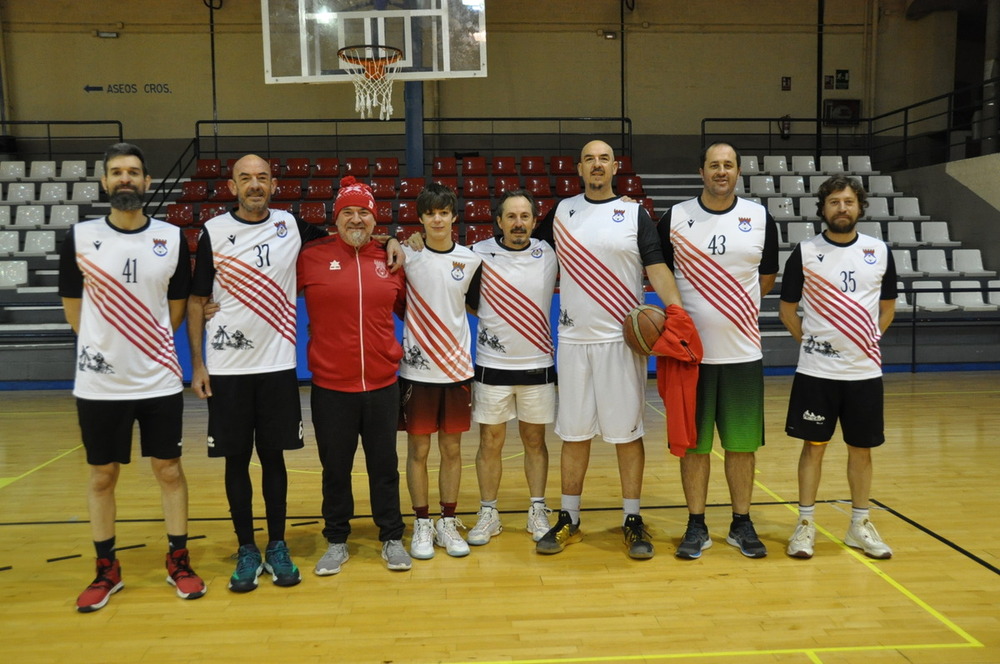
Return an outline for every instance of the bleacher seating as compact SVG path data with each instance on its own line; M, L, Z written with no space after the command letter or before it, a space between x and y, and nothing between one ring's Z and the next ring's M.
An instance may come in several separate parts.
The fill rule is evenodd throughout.
M40 184L38 202L45 204L56 204L68 199L68 190L66 182L44 182Z
M525 189L536 198L547 198L552 196L552 192L548 176L529 176L525 178Z
M59 175L57 179L67 181L87 179L87 166L85 160L62 160Z
M213 180L218 179L222 176L221 169L221 163L219 159L197 159L195 171L191 177L198 179Z
M286 160L284 172L284 177L288 178L305 179L311 177L311 165L308 158L290 158Z
M55 232L51 230L36 230L25 232L23 249L20 253L24 255L28 254L33 255L44 255L50 253L54 253L56 249L55 238Z
M535 175L548 177L548 171L544 158L540 156L525 156L521 158L520 173L523 176Z
M396 198L396 182L395 178L389 177L376 177L371 179L371 187L373 196L377 199L383 200Z
M798 218L794 210L793 199L789 197L781 197L773 196L767 198L767 208L772 217L776 220L789 220Z
M763 157L763 166L762 173L767 175L778 176L788 174L789 171L785 157L777 155L767 155Z
M517 176L517 171L515 158L511 156L500 156L492 158L491 169L492 176Z
M555 192L556 196L563 198L580 194L582 191L580 179L576 174L569 176L557 176L555 184Z
M922 271L914 269L913 265L911 252L907 249L892 249L891 251L895 264L897 275L901 277L921 277L926 276Z
M915 293L915 301L918 309L931 312L949 312L958 309L957 305L947 303L944 298L942 281L933 280L929 281L913 281L912 288L928 291Z
M536 210L538 219L544 219L555 206L557 201L549 198L540 198L536 200Z
M318 179L314 178L309 180L307 185L307 189L304 195L305 200L331 200L334 196L334 181L330 179Z
M17 204L34 201L35 197L35 186L33 183L21 182L16 182L8 185L7 192L5 200L9 203Z
M327 212L325 203L320 201L304 201L300 204L299 211L299 215L301 219L307 223L315 225L323 225L328 223Z
M189 226L194 223L194 208L192 204L188 203L175 203L166 205L166 215L165 220L169 223L181 227Z
M465 203L463 219L466 223L483 222L492 222L492 210L488 200L467 200Z
M923 243L931 245L935 247L956 247L962 243L950 239L948 227L948 223L943 221L925 221L920 223L920 238Z
M635 175L636 173L633 166L631 157L627 155L621 155L616 160L618 166L617 171L617 175L621 176L626 175Z
M302 195L302 185L300 180L282 180L277 182L274 192L270 200L277 201L297 201L301 199Z
M890 214L889 210L888 199L883 197L869 197L867 200L868 205L865 211L864 218L874 220L884 220L897 219L898 216Z
M25 169L26 165L24 161L2 161L0 164L0 181L10 182L14 182L21 178L25 178Z
M416 202L413 200L400 200L397 211L397 222L401 224L412 224L419 223L419 216L417 212Z
M466 198L490 198L490 190L488 180L486 176L472 176L470 177L463 177L462 192L462 196Z
M0 262L0 288L11 288L28 284L28 265L26 260L5 260Z
M322 157L315 160L315 170L313 174L314 177L336 179L340 178L340 162L338 158Z
M887 223L888 229L888 242L892 245L898 247L915 247L922 246L923 243L916 238L913 222L907 221L891 221Z
M563 155L564 156L554 156L550 158L550 167L549 171L552 176L571 175L577 175L577 166L575 157Z
M457 160L453 157L439 157L434 158L432 162L432 176L457 176Z
M377 223L390 224L393 220L392 205L392 201L388 200L376 200L375 218Z
M859 221L857 225L857 231L864 234L875 238L879 240L883 240L882 227L880 222L874 221Z
M619 195L628 196L634 198L645 196L645 192L642 185L641 177L637 175L620 175L617 177L615 190Z
M17 231L3 230L0 233L0 256L7 256L19 250L19 234Z
M741 170L742 174L747 176L760 174L759 162L757 157L752 155L741 155Z
M816 229L813 222L803 221L798 222L789 222L787 225L787 238L789 245L794 246L799 243L812 237L816 234Z
M900 192L895 191L891 175L871 175L868 179L868 184L867 193L873 196L892 197L899 196Z
M56 162L48 160L36 160L31 162L29 173L27 180L37 182L45 182L56 177Z
M978 249L954 249L952 253L953 269L960 272L964 277L993 277L997 276L996 271L985 269L982 262L981 251Z
M472 156L462 158L461 169L462 177L467 178L470 176L481 176L485 177L487 173L486 159L483 157Z
M803 176L797 175L782 175L779 180L780 192L781 196L803 196L806 194L804 180Z
M982 286L979 281L969 280L953 280L949 285L951 289L977 289L977 292L951 292L950 299L951 304L959 306L963 311L972 312L985 312L996 311L1000 308L998 305L985 302L982 290Z
M19 205L16 211L14 225L21 227L41 227L45 221L45 207L40 205Z
M845 171L843 160L841 156L820 156L819 171L828 176L831 175L844 173Z
M208 195L208 183L203 180L192 180L181 183L181 193L177 200L179 202L201 202L207 199Z
M957 277L962 275L959 271L949 268L944 249L917 249L917 269L923 272L930 277Z
M922 215L920 212L919 202L916 197L902 197L894 198L893 209L894 214L900 218L915 221L919 221L930 220L930 216Z
M399 160L395 157L379 157L375 159L375 171L374 175L377 177L392 178L397 178L399 175Z
M229 184L229 180L218 180L210 185L207 201L215 203L230 202L237 200L237 195L230 190Z
M399 179L399 185L398 198L403 199L416 199L420 192L426 186L426 181L424 177L404 177Z
M465 244L469 246L477 242L494 237L494 229L492 224L471 224L466 226L465 231Z
M871 159L869 155L852 155L848 157L848 172L859 175L877 175L880 173L872 169Z
M772 176L768 175L757 175L755 176L750 176L750 188L749 193L753 196L764 198L777 195L774 184L774 180Z
M502 196L505 191L515 190L520 188L520 178L516 175L508 175L506 176L496 176L494 179L494 196L498 198Z
M67 204L63 205L53 205L50 209L50 213L49 226L56 227L69 227L79 221L79 206L74 204Z
M354 157L345 159L345 167L344 176L353 176L359 180L365 180L369 177L370 169L370 163L368 157Z
M817 170L815 159L811 156L792 156L791 167L791 172L801 176L806 176L816 174Z

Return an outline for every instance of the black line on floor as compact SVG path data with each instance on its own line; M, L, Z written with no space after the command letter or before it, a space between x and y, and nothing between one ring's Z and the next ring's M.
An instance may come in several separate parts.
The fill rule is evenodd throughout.
M0 572L12 570L11 569L14 567L9 565L7 566L0 567Z
M936 539L947 546L987 569L995 574L1000 575L1000 569L946 538L940 535L928 528L879 501L872 498L871 502L912 526Z
M52 558L45 560L49 563L54 562L83 557L81 554L72 554L64 556Z
M142 543L143 544L136 544L132 545L115 547L115 551L121 551L146 547L146 544Z
M320 522L316 520L311 520L313 521L309 521L294 523L290 523L291 527L295 527L302 526L318 524Z

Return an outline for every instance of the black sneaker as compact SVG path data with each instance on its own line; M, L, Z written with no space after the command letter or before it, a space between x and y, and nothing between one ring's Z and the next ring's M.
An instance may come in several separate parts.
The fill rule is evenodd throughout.
M553 554L561 552L566 545L582 541L582 535L579 524L573 524L569 512L561 510L556 524L536 543L536 552L542 554Z
M763 558L768 554L765 546L758 537L754 528L752 521L747 520L734 525L731 529L727 538L727 543L740 549L741 553L745 556L751 558Z
M293 586L301 582L301 576L298 568L291 560L288 548L284 541L275 541L268 544L265 552L264 567L272 576L272 580L275 585L285 587Z
M650 541L651 537L649 533L644 527L643 521L640 515L630 514L626 516L622 530L625 543L628 547L628 556L634 559L651 559L654 555L654 547Z
M703 551L711 547L712 541L709 535L707 527L699 524L691 524L689 523L680 544L675 552L675 556L682 559L697 559L701 557Z

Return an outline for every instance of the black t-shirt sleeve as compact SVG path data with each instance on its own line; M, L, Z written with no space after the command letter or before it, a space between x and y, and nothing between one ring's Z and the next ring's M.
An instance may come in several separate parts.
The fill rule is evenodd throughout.
M779 260L778 255L779 247L777 226L772 214L766 212L765 229L765 239L761 262L759 268L759 274L766 275L776 274L779 270Z
M897 274L894 261L894 257L891 251L887 251L887 267L882 282L880 300L895 300L898 296Z
M549 211L544 218L540 220L532 235L536 238L546 241L555 248L554 227L554 222L556 209L559 205L554 205Z
M674 253L672 244L670 240L670 232L672 213L672 208L669 208L661 217L657 226L657 231L664 260L672 272L674 271Z
M208 297L212 296L215 271L210 233L203 229L199 236L193 278L191 284L190 293L197 296Z
M465 297L466 306L475 311L478 310L480 302L482 264L480 264L473 276Z
M661 243L656 226L646 209L640 205L638 211L637 241L643 266L665 263L661 247Z
M182 230L178 228L178 235L179 251L177 264L175 271L168 285L167 300L176 300L187 299L191 291L192 276L192 272L189 248L183 234Z
M74 228L71 227L64 238L60 251L58 291L60 297L82 299L83 291L83 275L78 266L76 260Z
M801 301L804 280L804 276L802 266L801 246L797 245L792 251L787 261L782 275L780 300L787 302L794 303Z
M294 216L301 240L303 246L309 242L314 240L323 238L328 236L328 231L319 226L305 222L297 216Z

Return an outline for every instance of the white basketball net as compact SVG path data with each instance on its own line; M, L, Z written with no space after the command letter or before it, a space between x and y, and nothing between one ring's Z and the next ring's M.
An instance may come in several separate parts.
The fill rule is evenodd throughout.
M399 69L399 62L402 58L402 51L393 47L364 45L348 47L339 50L338 55L354 84L356 93L356 104L355 109L363 119L373 116L373 107L379 107L379 116L382 121L390 119L393 109L391 102L392 83Z

